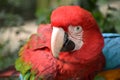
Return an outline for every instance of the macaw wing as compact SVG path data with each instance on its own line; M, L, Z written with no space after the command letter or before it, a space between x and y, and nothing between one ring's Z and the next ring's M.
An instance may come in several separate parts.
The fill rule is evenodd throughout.
M103 34L105 45L103 49L103 53L105 57L106 61L105 71L106 70L117 68L119 67L120 69L120 34L109 33L105 33Z
M32 35L29 40L23 47L20 51L19 56L19 57L16 61L16 68L19 72L20 71L24 78L26 80L30 79L30 80L34 78L34 79L38 78L36 79L41 78L47 78L54 77L56 73L55 74L56 68L56 62L54 58L51 53L50 47L50 43L51 33L52 29L51 29L50 25L41 25L40 28L39 28L37 33Z

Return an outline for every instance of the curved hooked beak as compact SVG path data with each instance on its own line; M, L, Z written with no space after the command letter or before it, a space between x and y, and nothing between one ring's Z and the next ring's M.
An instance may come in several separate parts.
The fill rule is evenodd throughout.
M52 53L55 58L58 58L60 53L60 52L71 51L75 48L75 46L74 42L70 40L67 33L65 33L65 32L62 28L54 27L53 28L51 40L51 47Z

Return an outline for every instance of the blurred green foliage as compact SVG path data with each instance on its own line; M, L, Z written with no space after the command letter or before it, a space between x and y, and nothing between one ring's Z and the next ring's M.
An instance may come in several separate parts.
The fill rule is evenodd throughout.
M5 13L5 11L1 11L0 14L0 24L1 28L3 26L18 26L23 24L23 18L20 16L16 14L14 15L10 13Z
M52 10L52 6L50 6L50 0L45 0L47 1L43 0L37 0L37 5L35 15L37 19L37 24L45 24L50 23L50 15L53 9Z
M39 9L36 11L37 23L38 24L45 24L50 23L50 16L53 9L51 8L49 9Z
M18 26L23 24L25 20L32 19L36 16L34 16L35 10L35 6L36 8L35 3L36 5L36 0L0 0L0 27L11 26Z
M0 70L4 70L3 69L8 67L9 66L14 65L14 63L18 55L17 52L18 54L18 50L15 50L17 51L13 54L9 53L6 55L1 54L2 51L7 42L3 44L0 44ZM14 77L11 77L7 78L0 78L0 80L18 80L18 78ZM6 48L6 50L7 50L7 49Z

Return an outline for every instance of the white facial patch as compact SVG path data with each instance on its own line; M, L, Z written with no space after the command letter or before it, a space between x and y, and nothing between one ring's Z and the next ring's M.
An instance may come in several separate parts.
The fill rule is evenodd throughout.
M83 44L83 39L82 38L83 34L83 30L81 26L71 26L71 24L68 28L68 33L70 41L71 40L75 43L75 47L74 50L77 50L81 48Z

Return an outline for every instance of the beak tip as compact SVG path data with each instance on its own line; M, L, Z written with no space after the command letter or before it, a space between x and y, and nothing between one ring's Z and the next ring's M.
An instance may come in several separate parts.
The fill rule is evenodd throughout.
M59 57L59 53L56 53L52 52L53 57L58 58Z
M58 58L58 55L54 55L55 58Z

